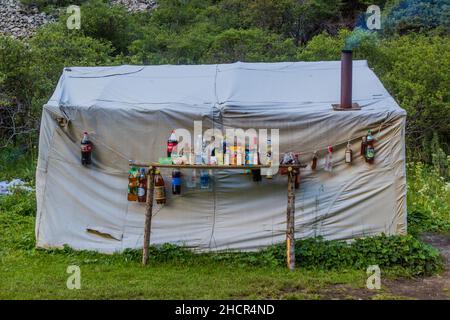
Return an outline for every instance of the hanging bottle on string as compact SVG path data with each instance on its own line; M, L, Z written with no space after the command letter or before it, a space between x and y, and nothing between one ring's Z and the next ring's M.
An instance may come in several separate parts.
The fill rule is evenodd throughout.
M140 171L138 188L137 189L137 194L138 202L142 202L140 203L146 202L147 190L147 181L145 172L145 168L141 168Z
M93 146L91 141L90 141L88 133L85 131L82 138L81 143L81 164L85 166L91 164L92 160L92 152Z
M317 159L318 161L317 153L318 152L314 151L313 156L311 162L311 168L312 170L316 170L317 166Z
M138 194L137 190L138 186L138 169L132 164L132 160L129 160L130 164L130 168L128 178L128 201L137 201L138 199Z
M372 163L374 162L375 154L374 142L374 138L372 134L371 130L369 130L366 138L367 144L365 152L365 156L366 162L371 164Z
M327 151L325 162L325 171L329 172L331 173L333 169L333 148L332 146L328 146Z
M352 149L350 143L350 141L348 141L347 146L345 152L345 161L347 164L351 164L353 160L353 154Z

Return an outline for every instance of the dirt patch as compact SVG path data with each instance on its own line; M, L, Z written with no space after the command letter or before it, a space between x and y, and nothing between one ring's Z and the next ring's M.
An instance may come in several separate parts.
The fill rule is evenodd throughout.
M430 277L415 279L407 279L387 280L383 283L389 290L392 294L397 295L404 296L416 299L431 300L449 300L450 296L450 235L446 235L429 233L425 233L420 237L423 241L431 245L439 250L445 259L445 270L442 274Z
M421 236L422 240L439 250L445 259L445 271L438 275L424 278L410 279L382 280L382 286L381 290L373 290L357 288L353 288L346 285L337 285L328 287L318 292L321 299L357 299L361 300L374 299L409 299L432 300L450 300L450 234L445 235L441 234L426 233Z

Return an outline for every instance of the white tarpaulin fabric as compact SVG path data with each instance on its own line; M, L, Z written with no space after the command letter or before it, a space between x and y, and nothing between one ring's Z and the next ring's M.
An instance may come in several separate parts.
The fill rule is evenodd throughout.
M166 143L171 130L178 128L193 130L194 121L202 121L203 128L279 129L281 152L300 152L301 163L309 163L314 151L318 151L319 160L317 170L313 172L309 166L301 171L301 186L296 192L295 237L301 238L321 235L328 239L350 239L382 233L391 234L406 234L405 111L399 107L364 61L353 61L353 100L363 106L361 111L333 111L330 104L339 102L340 86L340 62L240 63L217 65L171 66L74 67L65 69L52 97L44 107L42 116L36 186L38 207L36 226L37 245L41 247L58 247L66 244L74 248L112 252L142 246L145 205L127 201L128 161L156 161L166 153ZM168 192L167 205L158 206L152 222L151 244L159 244L168 242L203 250L241 249L250 250L285 241L287 190L286 177L278 175L255 184L250 176L231 170L215 171L212 190L184 190L181 196L173 196ZM376 154L375 164L367 164L359 154L361 138L370 128L374 134ZM94 145L93 164L87 168L81 165L79 143L84 130L89 132ZM334 146L332 174L323 170L325 151L328 145ZM344 162L345 147L350 139L355 160L350 166ZM170 172L163 171L166 187L170 190ZM61 119L68 120L68 125L61 125Z

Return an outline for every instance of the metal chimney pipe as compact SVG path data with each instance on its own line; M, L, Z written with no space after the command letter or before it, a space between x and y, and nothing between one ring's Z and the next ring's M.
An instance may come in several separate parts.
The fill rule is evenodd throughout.
M341 93L340 108L345 109L351 109L352 107L352 50L342 50L341 57Z

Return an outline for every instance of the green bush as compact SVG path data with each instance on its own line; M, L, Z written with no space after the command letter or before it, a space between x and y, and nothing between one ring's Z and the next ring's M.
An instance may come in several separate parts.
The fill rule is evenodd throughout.
M383 22L383 31L388 34L404 34L412 32L428 32L434 29L440 29L441 32L450 33L450 5L448 0L397 0L394 4L390 5L387 13Z
M94 39L111 43L114 50L111 54L113 55L121 53L123 54L127 54L129 45L138 37L141 36L140 32L140 27L136 22L135 16L128 12L125 7L119 6L111 6L103 1L99 0L92 0L81 6L80 12L81 14L81 27L80 31L86 36Z
M300 267L319 269L340 269L353 268L365 270L369 265L377 265L382 269L401 268L408 274L412 276L427 275L434 273L442 269L443 265L443 261L438 250L422 242L410 235L406 236L391 236L382 235L378 236L358 239L349 244L341 241L326 241L320 238L313 238L302 240L296 242L296 260ZM278 261L284 261L285 255L284 250L278 252Z
M281 61L291 59L295 52L295 48L293 42L289 40L284 40L276 34L271 34L258 29L251 29L243 30L229 29L216 36L207 54L207 61L218 63L226 63L238 61Z
M440 232L449 232L450 228L450 183L443 177L433 168L422 163L409 163L407 166L408 192L407 197L408 219L408 232L412 234L418 234L425 231Z
M312 238L296 241L295 250L297 266L304 269L336 270L353 269L366 270L369 265L378 265L383 272L393 270L397 273L408 276L417 276L430 275L442 270L443 266L443 260L438 250L411 236L391 236L382 235L372 237L357 239L350 244L343 241L327 241L322 238ZM257 252L229 252L205 253L197 255L188 249L170 244L150 248L150 259L154 262L199 263L210 263L214 261L226 264L244 266L264 266L269 267L284 266L286 262L286 251L284 245L272 246ZM140 250L126 250L122 256L127 260L140 261L142 257Z
M441 142L440 147L443 153L448 154L450 151L448 143L450 136L448 121L450 117L450 72L450 37L430 36L413 34L405 36L387 39L377 37L373 34L362 39L361 45L354 50L356 59L367 59L370 65L381 79L384 85L400 105L408 112L407 131L407 150L408 160L431 162L433 150L428 146L435 135L437 140ZM352 34L348 31L343 30L335 37L324 34L315 37L297 53L297 59L309 61L326 60L338 60L346 39Z
M34 192L23 191L17 188L11 195L4 196L0 196L0 214L6 214L26 216L34 216L36 213L36 197Z

